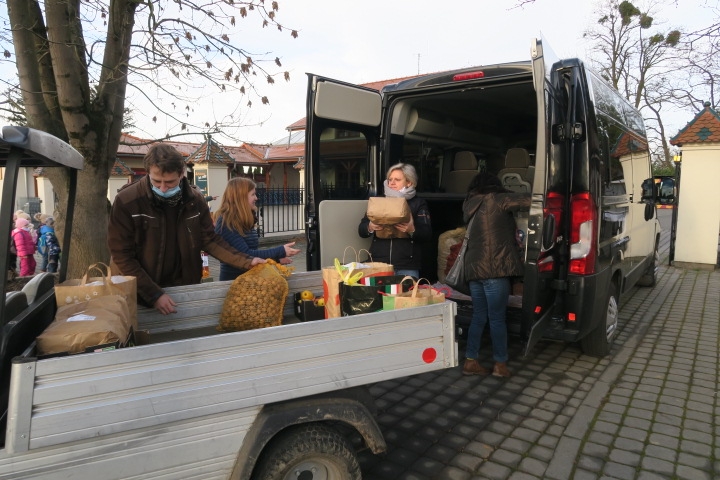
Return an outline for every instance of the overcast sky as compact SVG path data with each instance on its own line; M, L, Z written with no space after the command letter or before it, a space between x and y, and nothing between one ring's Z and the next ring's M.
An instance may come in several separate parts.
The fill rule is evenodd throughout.
M307 82L306 71L353 83L363 83L458 68L529 59L531 40L541 34L560 57L587 56L587 46L582 38L583 33L595 20L595 0L538 0L522 7L514 7L521 0L465 0L443 1L413 0L279 0L278 22L300 32L295 40L287 33L271 28L262 29L256 21L239 20L238 24L242 31L231 35L233 42L254 53L272 52L269 58L280 57L284 70L290 70L291 79L288 83L279 77L274 85L266 85L262 79L258 85L271 102L262 106L258 100L244 116L244 123L263 122L261 126L243 128L237 135L247 142L265 143L277 140L286 135L285 127L304 117ZM666 26L698 27L714 17L703 5L716 5L719 0L677 0L676 4L657 13L656 20L666 20ZM212 111L217 118L227 112L228 106L240 102L226 95L204 96L194 107L197 115ZM169 127L159 113L157 125L145 119L144 115L134 114L138 129L133 133L142 137L162 137ZM148 119L157 113L142 108ZM138 98L135 93L128 104L132 107ZM221 143L232 144L231 140L218 138Z

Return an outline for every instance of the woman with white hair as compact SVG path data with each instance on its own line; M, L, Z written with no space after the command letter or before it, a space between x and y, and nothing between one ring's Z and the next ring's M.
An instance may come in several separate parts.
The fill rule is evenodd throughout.
M393 225L397 230L408 236L399 238L380 238L374 233L383 230L383 226L371 222L366 215L361 221L358 230L360 237L373 237L370 252L373 261L388 263L394 265L396 275L409 275L419 278L422 264L421 251L421 242L430 240L432 236L431 220L427 202L416 196L416 188L418 181L416 170L411 164L399 163L389 168L384 185L384 193L386 197L398 197L406 199L412 215L408 222Z

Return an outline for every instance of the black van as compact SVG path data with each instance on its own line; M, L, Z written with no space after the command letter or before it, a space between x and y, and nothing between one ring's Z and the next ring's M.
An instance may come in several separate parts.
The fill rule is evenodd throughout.
M522 282L522 307L508 313L509 327L526 337L528 352L541 337L580 342L584 352L597 357L608 354L617 329L619 298L635 284L653 286L657 275L660 226L656 218L648 143L641 114L578 59L559 59L538 39L532 43L531 60L424 75L384 87L381 92L309 74L307 105L306 160L308 271L331 265L335 257L347 259L346 247L367 248L367 240L357 237L357 226L365 211L367 197L380 194L387 167L401 161L414 165L419 175L417 191L429 204L435 236L462 225L462 205L470 179L480 170L498 174L507 189L532 193L531 211L518 214L516 220L525 251L525 273ZM422 277L437 280L437 240L424 246Z

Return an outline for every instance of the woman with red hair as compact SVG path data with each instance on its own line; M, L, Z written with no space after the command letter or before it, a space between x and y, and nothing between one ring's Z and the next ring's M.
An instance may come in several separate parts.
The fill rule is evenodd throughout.
M279 261L282 265L292 263L292 257L301 251L294 248L295 241L281 246L264 249L259 249L259 235L257 229L258 220L256 203L257 199L256 190L256 185L251 179L243 177L236 177L229 181L222 197L221 204L216 213L216 221L215 230L222 236L225 241L239 251L251 256ZM231 265L221 262L219 280L233 280L245 271Z

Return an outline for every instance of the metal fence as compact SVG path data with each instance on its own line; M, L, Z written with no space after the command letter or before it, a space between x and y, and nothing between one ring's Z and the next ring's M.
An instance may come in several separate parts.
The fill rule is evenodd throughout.
M257 203L259 218L258 231L261 237L271 233L296 232L304 230L304 201L305 191L301 188L271 188L257 187L256 192L258 198Z

